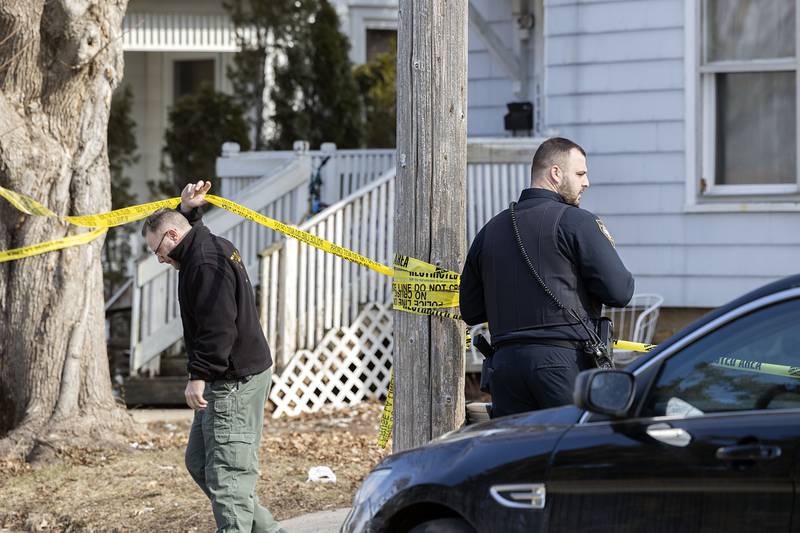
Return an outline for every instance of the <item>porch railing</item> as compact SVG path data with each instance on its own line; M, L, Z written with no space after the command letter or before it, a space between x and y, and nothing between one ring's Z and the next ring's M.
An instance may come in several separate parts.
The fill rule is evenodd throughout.
M369 302L384 303L391 300L391 279L292 239L277 242L263 252L261 260L261 275L265 288L261 293L261 321L270 344L274 349L279 367L283 367L298 349L314 349L331 328L347 327L355 320L363 306ZM305 222L299 228L340 245L388 265L393 249L394 168L380 178Z
M159 363L158 355L182 337L182 330L177 293L177 272L167 265L158 262L156 256L150 256L138 263L135 275L132 314L131 343L131 374L138 373L157 374ZM310 171L310 160L302 156L262 182L255 183L241 191L234 199L246 206L270 217L286 221L297 221L307 210L308 178ZM218 209L204 217L204 223L215 233L235 243L249 272L258 273L258 253L281 237L273 231L246 220L230 212Z
M338 149L334 143L323 143L319 150L308 150L306 145L296 143L294 151L263 151L238 153L239 147L234 143L226 143L223 149L223 156L217 161L217 173L221 178L221 193L224 197L231 198L243 189L277 168L288 163L299 153L306 153L311 159L311 172L315 174L319 168L322 181L322 201L327 204L331 204L349 195L375 180L395 164L395 149Z
M291 357L300 350L314 351L319 343L332 328L348 328L367 304L385 305L391 302L391 279L290 239L278 242L264 251L261 260L261 277L266 288L261 293L261 321L270 344L274 349L279 368L285 366ZM541 139L470 139L468 146L467 185L467 225L465 237L470 243L485 222L507 207L529 183L529 171L532 155ZM393 255L394 183L395 173L393 169L374 182L338 202L300 226L304 230L389 265ZM473 368L481 362L476 359L467 362Z
M323 198L332 204L351 191L372 182L394 164L394 150L337 150L334 144L323 145L323 150L309 151L305 142L298 141L292 151L238 153L238 146L228 142L223 148L223 156L217 160L217 173L220 178L219 189L221 194L266 215L286 223L299 223L309 215L309 180L324 158L329 158L322 170ZM159 354L181 338L182 332L177 296L177 273L151 256L138 261L134 273L131 337L131 374L158 374L160 362ZM261 251L283 238L280 234L222 210L214 210L205 217L204 222L213 232L226 238L238 247L255 287L260 285L258 258Z

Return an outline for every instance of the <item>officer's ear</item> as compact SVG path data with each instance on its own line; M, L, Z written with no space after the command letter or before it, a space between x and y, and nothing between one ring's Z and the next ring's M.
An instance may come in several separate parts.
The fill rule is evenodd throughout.
M173 228L170 228L167 232L168 238L174 242L178 242L180 235L177 229Z
M556 185L560 185L563 179L563 172L558 164L552 164L549 170L549 179Z

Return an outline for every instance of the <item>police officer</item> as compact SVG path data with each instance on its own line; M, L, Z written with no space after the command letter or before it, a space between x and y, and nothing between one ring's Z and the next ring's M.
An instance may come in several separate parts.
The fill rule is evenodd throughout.
M461 278L460 307L463 319L470 325L488 322L492 344L496 351L492 361L494 369L489 381L493 403L492 416L496 417L572 403L574 380L580 371L594 366L593 359L583 351L584 344L592 338L588 328L595 328L603 306L623 307L629 302L634 290L634 279L617 254L612 236L599 218L579 206L582 194L589 185L585 151L577 144L565 138L551 138L541 144L534 156L531 169L531 188L523 190L515 209L520 240L540 278L565 309L559 307L535 278L524 258L513 229L511 211L505 210L490 220L477 235L470 248ZM587 324L587 328L567 310L572 310Z

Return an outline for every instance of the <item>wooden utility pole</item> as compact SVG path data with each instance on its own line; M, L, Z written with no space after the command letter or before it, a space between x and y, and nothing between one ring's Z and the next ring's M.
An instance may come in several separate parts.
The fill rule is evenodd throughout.
M466 251L466 198L467 24L468 0L400 0L397 78L397 146L398 156L395 225L396 251L460 273ZM394 450L399 451L423 444L433 438L457 427L463 422L465 361L464 326L461 322L394 311Z

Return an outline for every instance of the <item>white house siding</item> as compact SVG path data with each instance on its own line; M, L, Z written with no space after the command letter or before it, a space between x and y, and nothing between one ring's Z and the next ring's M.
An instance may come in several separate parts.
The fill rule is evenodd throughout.
M686 213L686 170L684 133L684 0L545 0L546 77L546 125L587 148L591 186L582 206L601 216L616 239L618 250L636 278L637 292L656 292L665 296L665 306L717 306L750 289L798 271L800 252L800 213Z
M221 52L148 52L132 51L124 53L124 75L121 86L130 85L133 94L132 117L136 123L135 134L139 159L125 174L131 178L132 191L140 202L151 200L146 181L151 180L157 181L162 178L161 166L165 132L168 125L168 113L173 104L173 64L174 60L197 59L215 59L215 88L223 92L231 93L231 85L225 73L233 54Z
M503 117L506 112L506 103L523 100L534 101L536 91L532 80L523 99L514 94L514 84L502 63L491 54L487 45L471 24L468 39L469 44L468 67L468 136L507 136L503 123ZM398 0L333 0L342 21L342 30L349 36L352 46L350 57L356 64L366 60L365 41L366 30L371 28L397 29ZM501 39L508 49L513 50L514 27L512 23L512 0L472 0L472 4ZM536 64L534 56L533 31L528 42L528 70L532 78ZM539 0L530 1L532 9Z
M536 64L535 59L533 30L527 43L528 53L528 69L530 80L527 93L523 99L514 95L514 84L504 66L489 50L487 45L471 24L468 36L469 49L468 62L468 136L488 136L503 137L509 135L504 129L503 118L507 111L506 103L518 101L535 101L535 86L532 79ZM512 0L471 0L472 4L498 36L509 50L514 50L514 26L512 22Z
M129 50L125 51L125 77L122 83L131 85L134 93L133 112L140 159L127 173L132 179L133 189L141 202L149 198L146 181L160 177L164 133L167 123L167 110L172 104L172 62L177 59L202 58L215 58L217 66L217 88L225 92L231 91L230 84L223 72L233 56L231 52L194 51L181 47L175 49L170 45L163 49ZM514 94L514 84L503 64L489 51L487 44L471 26L469 30L468 83L468 135L473 136L507 136L503 123L507 102L523 100L535 101L536 91L533 77L537 66L534 43L535 31L527 42L529 84L525 95L519 96ZM368 28L396 28L398 0L336 0L335 4L342 18L342 30L348 34L353 44L353 60L363 61L365 56L365 35ZM219 15L225 13L221 0L130 0L128 13L167 14L171 13ZM473 5L510 51L515 49L512 19L512 0L473 0ZM531 1L532 8L541 0Z
M349 56L351 61L356 64L364 63L367 59L366 33L368 29L397 30L398 20L398 0L330 0L336 9L340 19L340 30L347 35L351 44L351 48Z
M150 197L147 180L160 180L163 174L161 170L164 136L168 121L168 112L173 103L173 63L177 60L213 59L215 63L215 89L230 93L232 89L225 72L233 57L233 53L214 49L213 45L195 50L194 39L188 39L189 27L166 29L160 26L157 30L148 26L139 29L157 33L143 40L148 45L143 49L137 45L126 45L124 56L124 75L121 86L130 85L133 94L132 117L136 123L135 134L140 159L125 172L131 179L131 188L140 202L149 201ZM178 14L185 16L222 16L226 13L221 0L131 0L128 5L127 16L135 18L145 16L158 18ZM209 28L193 30L201 33ZM171 38L166 32L173 33Z

